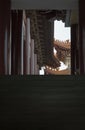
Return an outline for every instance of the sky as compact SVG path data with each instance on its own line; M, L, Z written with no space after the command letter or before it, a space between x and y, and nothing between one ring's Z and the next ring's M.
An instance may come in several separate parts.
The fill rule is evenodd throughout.
M61 21L59 21L55 20L54 23L54 39L57 40L55 39L63 41L67 40L71 41L70 31L70 27L65 27L65 24ZM40 75L44 75L43 66L41 71L40 69ZM60 70L66 68L66 67L62 62L62 68L61 66Z
M59 21L55 20L54 25L54 35L55 41L57 39L63 41L68 40L68 38L71 42L70 33L70 27L65 27L65 24L61 21Z

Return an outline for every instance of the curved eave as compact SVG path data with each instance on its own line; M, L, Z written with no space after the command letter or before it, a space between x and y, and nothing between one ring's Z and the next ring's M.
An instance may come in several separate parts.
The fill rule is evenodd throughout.
M55 58L50 57L50 59L48 59L46 65L47 65L54 68L60 67L60 61Z
M45 71L46 73L54 75L70 75L71 73L69 69L61 70L62 71L55 70L57 71L49 69L46 68Z
M64 42L58 41L54 41L54 47L57 48L61 49L62 50L67 50L67 51L71 50L71 43L69 42Z

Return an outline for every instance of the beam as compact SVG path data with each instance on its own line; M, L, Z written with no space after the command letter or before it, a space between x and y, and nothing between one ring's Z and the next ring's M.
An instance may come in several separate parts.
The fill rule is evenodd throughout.
M11 0L12 2L12 7L10 8L15 9L47 9L45 10L50 9L77 9L78 7L78 0L42 0L44 1L37 0L33 1L35 0Z

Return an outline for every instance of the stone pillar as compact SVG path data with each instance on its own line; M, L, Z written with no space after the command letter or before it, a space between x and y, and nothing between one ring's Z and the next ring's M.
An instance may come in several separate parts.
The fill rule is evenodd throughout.
M34 75L34 40L32 38L31 43L31 75Z
M30 72L30 20L31 19L27 18L26 25L26 42L24 44L24 74L28 74L29 76Z

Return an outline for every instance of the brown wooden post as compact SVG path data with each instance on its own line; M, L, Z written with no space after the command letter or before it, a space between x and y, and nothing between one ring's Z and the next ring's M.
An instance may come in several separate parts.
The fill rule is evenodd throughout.
M11 42L12 40L11 47L11 73L12 75L15 74L15 45L17 41L16 42L16 38L17 24L17 14L16 10L13 10L11 14L12 16L11 15L12 19L11 17L12 21L12 25L11 23L12 27L11 26L12 31L12 39Z
M22 10L18 10L18 19L17 23L18 21L17 26L17 41L16 50L17 48L16 52L16 56L14 57L16 57L15 61L16 65L16 74L21 74L21 51L22 37L22 21L23 11ZM17 64L16 62L17 59Z
M78 43L77 44L78 40L77 41L78 38L77 25L78 24L75 24L71 25L71 74L76 74L77 70L79 66L79 62L78 57L79 59L79 54L77 45Z
M5 53L7 53L4 51L7 51L8 39L9 39L8 35L9 37L9 27L10 13L10 0L0 0L0 75L8 74L7 73L7 65L4 63L7 63L7 58Z
M15 9L13 12L12 10L12 50L11 55L12 53L11 60L11 71L13 75L16 74L14 75L21 74L21 46L22 32L22 16L23 12L20 10L16 11Z
M83 0L79 0L79 46L80 50L79 48L80 52L80 74L85 74L85 18L84 14L85 10L85 6L83 5L85 5Z

